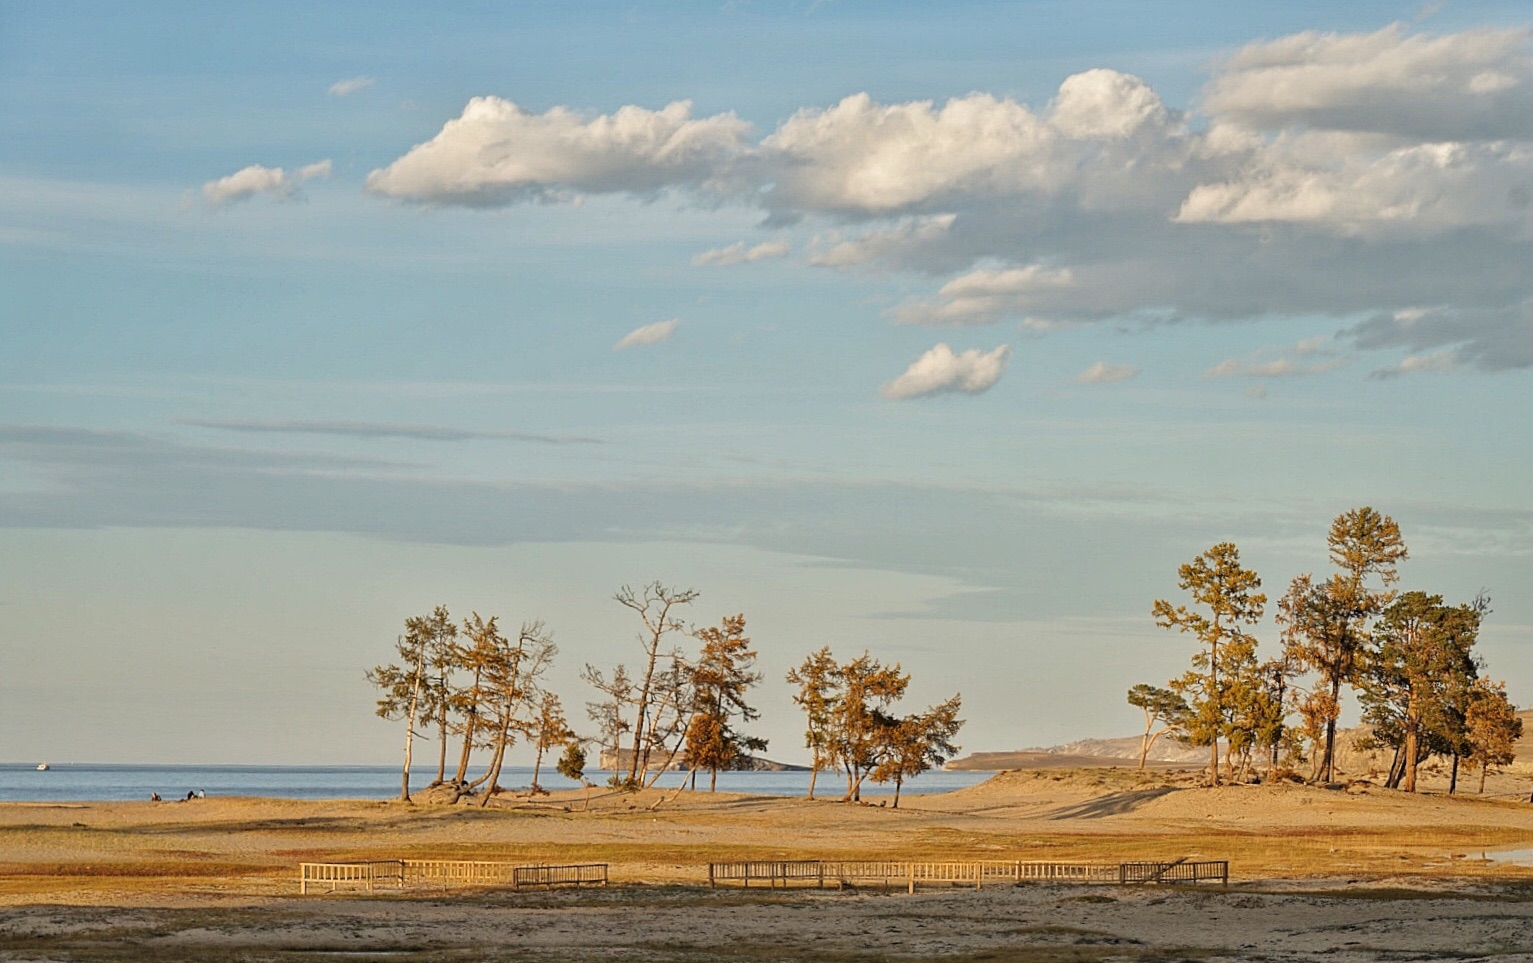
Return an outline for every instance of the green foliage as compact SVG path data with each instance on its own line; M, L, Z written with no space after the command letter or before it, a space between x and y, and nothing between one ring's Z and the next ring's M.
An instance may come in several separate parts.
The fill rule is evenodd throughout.
M587 760L586 754L579 741L572 741L566 745L565 749L556 764L556 769L559 774L573 781L584 782L584 771Z
M1360 679L1364 719L1374 725L1374 741L1399 750L1401 763L1390 776L1389 783L1414 792L1418 764L1432 753L1463 754L1465 750L1465 715L1478 669L1473 653L1484 604L1446 606L1440 596L1414 591L1399 596L1383 613L1374 632L1375 646Z
M747 753L765 751L767 740L737 732L736 722L751 722L759 717L759 711L746 702L747 691L763 677L753 669L757 654L745 632L746 619L742 614L724 617L720 626L700 629L695 634L702 643L699 659L691 671L692 717L687 729L686 745L690 766L711 771L710 791L715 787L718 770L736 768Z
M1309 573L1295 578L1279 607L1278 621L1283 627L1285 655L1316 674L1321 682L1302 706L1308 730L1320 744L1316 774L1327 780L1332 777L1335 736L1343 685L1356 685L1370 644L1370 624L1395 597L1389 587L1398 580L1396 566L1409 555L1395 520L1367 506L1345 512L1333 521L1328 534L1328 556L1340 571L1318 585Z
M1157 599L1151 611L1158 626L1195 636L1201 645L1191 658L1192 669L1168 685L1187 702L1190 711L1180 724L1183 739L1193 745L1210 747L1210 778L1216 785L1219 780L1219 739L1229 739L1233 750L1246 748L1252 688L1256 683L1256 639L1245 630L1261 619L1267 597L1258 591L1262 584L1258 574L1241 566L1238 548L1232 543L1222 541L1179 568L1179 587L1190 594L1198 609Z

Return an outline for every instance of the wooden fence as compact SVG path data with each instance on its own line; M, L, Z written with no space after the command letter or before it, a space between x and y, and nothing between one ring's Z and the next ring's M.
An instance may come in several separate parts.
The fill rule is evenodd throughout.
M1106 884L1181 883L1214 882L1228 884L1228 861L1192 861L1183 859L1168 862L1076 863L1025 861L846 861L809 860L749 861L709 864L709 886L735 882L747 887L754 884L772 887L812 884L821 889L828 883L841 887L861 885L902 886L912 893L918 884L972 885L977 889L998 883L1049 882Z
M513 885L518 888L525 886L544 886L548 887L565 886L599 885L605 888L608 884L608 863L520 866L514 870Z
M1228 886L1229 874L1228 861L1194 861L1184 858L1168 862L1130 862L1119 864L1120 882L1127 884L1138 883L1185 883L1218 882L1222 885Z
M311 888L324 888L331 893L341 888L363 889L371 894L380 883L395 888L404 888L404 862L395 860L346 863L300 863L300 892L307 895Z
M363 890L372 894L380 884L403 890L407 885L440 886L506 886L514 889L523 886L572 886L608 884L608 864L532 865L503 862L449 860L384 860L371 861L300 864L300 892L306 895L313 889L335 892L343 888Z

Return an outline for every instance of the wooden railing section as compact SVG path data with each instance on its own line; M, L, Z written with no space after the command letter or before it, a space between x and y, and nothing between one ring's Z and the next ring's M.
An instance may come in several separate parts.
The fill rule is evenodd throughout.
M404 884L404 862L397 860L345 863L300 863L300 892L306 894L313 888L323 887L332 892L344 887L362 889L371 894L380 883L395 888L402 888Z
M542 886L546 887L596 885L606 887L609 881L608 872L609 866L605 863L590 864L544 865L522 866L515 868L513 882L515 887Z
M352 862L300 863L300 892L306 895L312 890L336 891L343 888L374 892L381 885L402 890L408 885L486 887L554 886L608 885L608 863L555 865L481 861L408 859Z
M777 887L812 884L822 889L828 883L840 887L862 885L903 886L913 893L918 884L972 885L977 889L998 883L1051 882L1094 884L1121 884L1217 882L1228 886L1228 861L1192 861L1185 858L1167 862L1083 863L1029 861L864 861L792 860L709 863L709 886L731 883Z

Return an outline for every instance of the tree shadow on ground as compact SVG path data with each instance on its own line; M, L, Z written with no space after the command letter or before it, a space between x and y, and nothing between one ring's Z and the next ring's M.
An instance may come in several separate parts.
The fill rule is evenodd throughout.
M1179 790L1173 787L1156 788L1115 793L1057 809L1045 814L1044 818L1058 820L1099 818L1128 813L1149 802Z

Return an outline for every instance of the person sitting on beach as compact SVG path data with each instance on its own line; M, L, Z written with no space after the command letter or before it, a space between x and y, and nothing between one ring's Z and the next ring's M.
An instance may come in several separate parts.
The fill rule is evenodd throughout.
M197 794L195 790L192 790L187 793L186 802L197 798Z
M151 792L150 801L155 802L161 801L160 795L156 792Z

